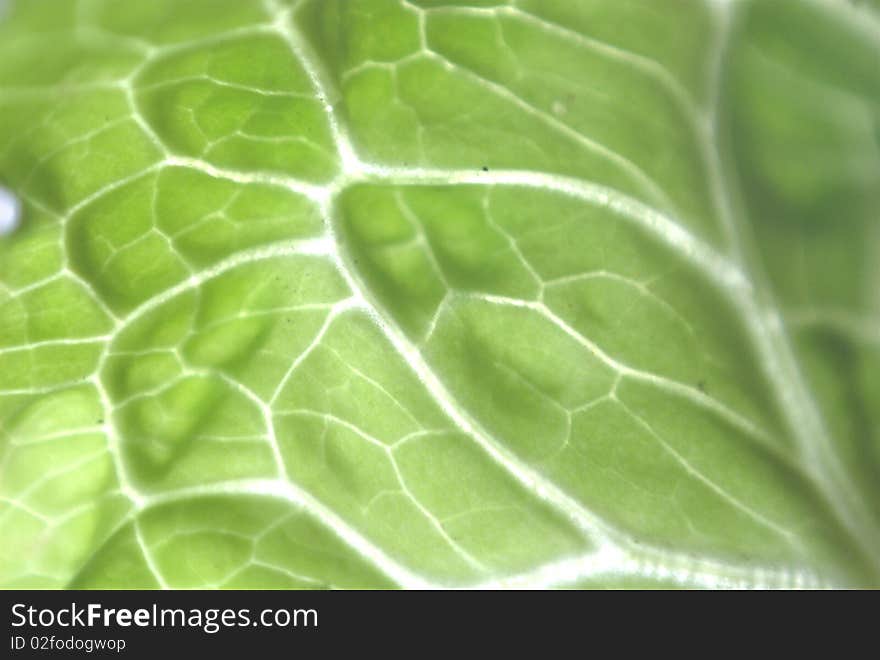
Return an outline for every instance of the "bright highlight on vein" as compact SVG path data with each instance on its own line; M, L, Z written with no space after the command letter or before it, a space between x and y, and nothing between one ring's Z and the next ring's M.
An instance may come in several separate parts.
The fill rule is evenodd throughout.
M0 187L0 236L9 235L19 226L21 218L21 204L17 197L5 188Z

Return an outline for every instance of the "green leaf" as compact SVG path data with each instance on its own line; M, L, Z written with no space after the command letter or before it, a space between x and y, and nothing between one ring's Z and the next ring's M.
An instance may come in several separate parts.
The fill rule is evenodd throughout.
M871 4L831 0L534 0L74 1L16 0L0 23L0 181L24 206L19 228L0 238L0 582L5 587L377 588L442 586L703 587L878 586L880 578L880 22Z

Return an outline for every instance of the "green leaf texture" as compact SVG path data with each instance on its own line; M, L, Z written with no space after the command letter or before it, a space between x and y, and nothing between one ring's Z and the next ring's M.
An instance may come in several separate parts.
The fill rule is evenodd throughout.
M0 22L0 183L23 201L22 226L0 240L0 582L6 588L781 587L880 585L880 19L873 4L830 0L266 0L12 0Z

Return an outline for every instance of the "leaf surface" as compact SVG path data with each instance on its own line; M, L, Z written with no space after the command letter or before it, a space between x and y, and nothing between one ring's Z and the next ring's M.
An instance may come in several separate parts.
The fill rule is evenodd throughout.
M21 227L0 241L0 583L8 587L306 588L633 586L738 587L873 586L880 576L880 21L870 4L838 1L450 0L55 2L11 2L0 24L0 182L24 204Z

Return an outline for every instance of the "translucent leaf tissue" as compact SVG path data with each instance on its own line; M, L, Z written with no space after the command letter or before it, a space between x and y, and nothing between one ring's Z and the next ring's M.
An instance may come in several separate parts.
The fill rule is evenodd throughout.
M880 581L880 5L842 0L240 0L11 0L0 21L0 586L7 588L131 588L878 587Z

